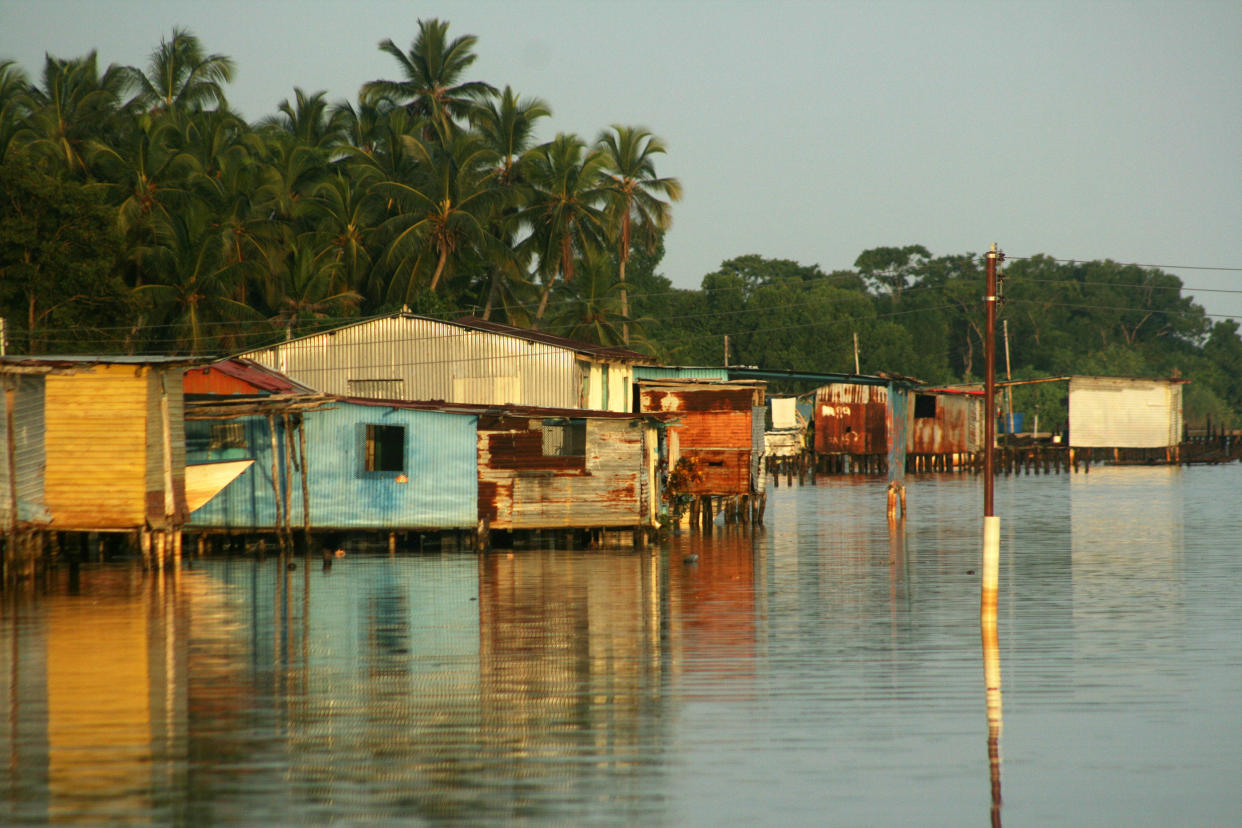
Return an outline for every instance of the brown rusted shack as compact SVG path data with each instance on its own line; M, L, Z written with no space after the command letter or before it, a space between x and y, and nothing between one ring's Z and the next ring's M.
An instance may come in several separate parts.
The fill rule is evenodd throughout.
M702 524L709 527L715 508L725 512L727 523L736 518L744 522L761 517L764 480L760 466L764 448L766 382L750 380L728 381L655 380L639 382L638 405L641 412L675 415L665 428L664 460L672 470L681 458L691 459L697 469L686 493L698 499L694 506L702 510Z
M822 386L816 390L814 417L814 447L820 470L828 472L880 471L889 445L888 433L889 389L887 384L840 382Z
M982 392L932 388L911 392L912 400L909 410L907 466L916 471L952 469L970 465L974 455L983 449L983 399Z
M634 414L556 409L510 408L478 415L478 514L482 530L565 530L650 529L656 527L658 438L656 418Z

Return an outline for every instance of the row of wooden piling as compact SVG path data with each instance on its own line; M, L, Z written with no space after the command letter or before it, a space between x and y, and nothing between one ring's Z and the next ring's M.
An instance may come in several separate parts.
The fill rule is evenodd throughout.
M1147 448L1081 448L1052 444L1000 445L993 451L994 473L998 475L1088 473L1092 465L1177 465L1230 462L1242 459L1242 441L1223 437L1210 441L1198 440L1167 447ZM809 476L813 484L815 475L888 474L888 457L883 454L818 454L808 451L797 456L765 457L765 468L775 486L804 484ZM943 473L948 472L981 473L983 469L983 451L938 454L907 454L904 470L909 473Z

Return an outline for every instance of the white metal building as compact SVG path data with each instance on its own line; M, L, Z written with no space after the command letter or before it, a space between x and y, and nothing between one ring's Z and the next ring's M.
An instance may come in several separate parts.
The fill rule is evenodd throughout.
M631 409L634 365L651 361L650 357L622 348L612 348L474 318L445 322L403 311L284 342L241 355L322 392L352 397L492 405L515 405L627 412Z
M1159 448L1179 445L1183 430L1182 407L1182 387L1186 379L1135 379L1074 376L1069 378L1069 443L1076 448Z

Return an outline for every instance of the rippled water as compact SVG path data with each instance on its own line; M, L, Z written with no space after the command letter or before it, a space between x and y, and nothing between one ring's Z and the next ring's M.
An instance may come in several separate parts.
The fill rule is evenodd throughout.
M765 532L677 536L662 549L374 555L355 549L325 570L317 560L201 559L160 577L125 561L62 568L45 587L10 590L0 618L0 698L6 713L0 819L8 823L157 824L369 824L988 825L993 805L979 620L980 479L968 475L911 477L906 526L890 533L882 479L820 478L819 485L771 490ZM1209 468L1093 468L1089 474L1000 478L995 495L1002 531L999 629L1003 695L998 818L1011 825L1237 825L1242 823L1242 466Z

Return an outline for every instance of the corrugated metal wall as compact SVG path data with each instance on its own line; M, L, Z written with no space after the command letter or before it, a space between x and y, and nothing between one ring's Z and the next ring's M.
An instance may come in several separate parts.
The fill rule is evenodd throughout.
M639 419L585 418L585 452L580 456L561 456L546 453L545 429L549 427L542 418L498 417L481 419L478 435L479 513L495 529L634 527L646 524L654 510L655 491L642 480L648 461L646 446L653 440L654 427Z
M979 404L976 398L964 395L946 394L931 394L914 391L914 405L910 406L909 421L909 452L913 454L940 454L963 453L971 450L971 434L972 408ZM920 398L929 398L934 401L934 412L929 416L919 416L925 412L920 402Z
M760 412L758 433L754 427L756 401L762 403L762 392L752 387L706 386L700 387L671 385L640 388L640 411L679 414L678 421L667 425L669 435L675 434L680 457L696 457L702 481L690 487L690 493L700 495L736 495L752 493L752 480L762 480L763 476L752 471L752 461L763 449L762 422L762 406L757 407Z
M1142 380L1090 377L1071 377L1069 384L1069 442L1075 447L1157 448L1176 445L1180 440L1182 428L1182 388L1180 383L1161 380Z
M333 394L422 401L436 400L487 405L511 404L544 407L581 408L584 376L580 365L596 362L569 349L484 331L476 331L428 319L397 316L370 321L245 354L249 358L320 391ZM628 411L628 393L611 394L608 410ZM620 363L612 373L621 373L625 392L629 392L628 367Z
M466 529L475 527L477 496L476 455L476 417L472 415L337 402L334 406L305 414L311 525L313 529ZM276 522L276 502L272 484L271 432L266 417L244 417L248 453L257 462L192 516L191 528L243 529L273 528ZM404 426L404 471L369 472L364 469L365 432L367 424ZM290 524L297 529L304 523L299 471L293 469ZM284 464L284 425L277 417L278 477L282 493L289 473Z
M147 429L150 418L148 370L134 365L97 365L88 371L66 375L50 375L46 378L45 419L46 460L45 497L56 527L63 530L129 530L143 527L146 519L147 477Z
M888 392L887 386L846 383L831 383L817 389L815 415L815 452L823 454L843 453L853 455L883 454L888 451L888 443L886 419L889 415Z
M50 518L44 495L44 377L28 375L10 375L4 379L10 394L0 392L0 529L11 528L13 490L10 478L11 465L16 476L17 518L18 522L47 522ZM11 419L13 426L14 462L10 463L8 427ZM8 399L12 400L12 417L8 409Z

